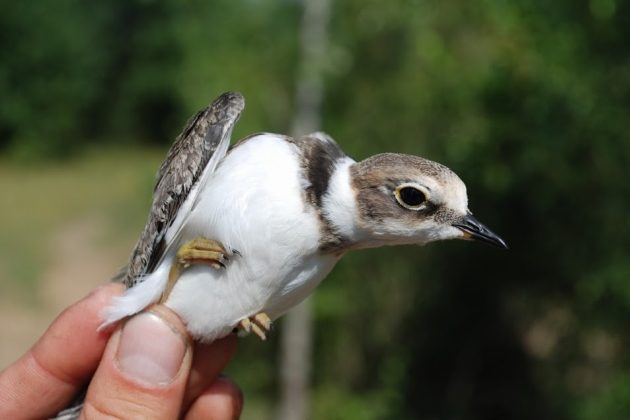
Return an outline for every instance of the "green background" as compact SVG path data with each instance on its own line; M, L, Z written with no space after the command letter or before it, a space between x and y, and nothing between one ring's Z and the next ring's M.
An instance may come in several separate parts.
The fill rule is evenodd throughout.
M328 52L321 64L325 83L322 126L356 160L387 150L415 154L445 163L467 183L472 212L511 245L508 252L464 241L364 251L346 256L316 293L312 417L316 419L630 419L630 278L630 183L627 176L630 159L630 5L622 0L534 1L478 0L412 1L342 0L332 3ZM241 90L248 104L235 132L236 139L257 131L289 132L294 103L302 6L299 1L116 0L105 2L70 0L0 2L0 186L1 190L0 293L36 307L31 290L37 288L50 257L40 242L59 223L95 213L108 223L103 242L129 238L120 254L128 252L146 217L154 174L165 151L190 115L225 90ZM267 344L245 338L230 372L244 388L249 418L272 418L277 397L278 333Z

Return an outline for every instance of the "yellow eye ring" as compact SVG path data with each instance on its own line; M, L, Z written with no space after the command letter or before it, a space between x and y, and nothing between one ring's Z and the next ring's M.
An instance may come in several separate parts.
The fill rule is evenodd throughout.
M397 201L401 206L410 210L420 210L424 208L428 199L428 191L419 185L414 183L405 183L397 187L394 192L395 197Z

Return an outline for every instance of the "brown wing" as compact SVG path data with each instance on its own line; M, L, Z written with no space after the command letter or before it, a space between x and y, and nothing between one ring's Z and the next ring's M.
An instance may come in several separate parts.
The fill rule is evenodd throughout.
M152 207L145 227L132 253L128 266L120 279L127 287L131 287L142 279L142 275L153 271L163 255L168 245L165 240L165 234L172 225L183 204L188 200L194 200L191 193L194 189L206 167L213 171L225 155L230 141L231 132L244 107L244 99L240 93L228 92L219 97L205 109L199 112L190 120L169 151L159 170L156 185L154 189Z

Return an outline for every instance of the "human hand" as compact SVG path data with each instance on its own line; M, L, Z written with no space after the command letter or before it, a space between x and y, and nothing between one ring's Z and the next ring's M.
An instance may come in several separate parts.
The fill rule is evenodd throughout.
M0 373L0 419L47 418L66 408L91 378L81 418L222 419L239 418L242 406L242 396L238 387L220 374L236 350L236 337L229 336L209 344L192 343L181 320L164 306L157 306L128 320L123 326L112 331L96 331L101 322L100 313L113 296L119 295L122 291L121 284L110 284L99 288L82 300L66 309L51 325L35 345L18 360Z

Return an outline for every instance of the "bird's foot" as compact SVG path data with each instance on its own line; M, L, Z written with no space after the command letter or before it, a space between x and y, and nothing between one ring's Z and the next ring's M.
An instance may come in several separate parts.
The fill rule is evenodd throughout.
M183 270L194 264L205 264L217 269L224 269L230 258L229 254L225 249L222 244L217 241L203 238L196 238L182 245L177 252L175 261L170 270L167 284L159 303L165 302ZM232 250L232 254L241 255L237 250Z
M182 245L178 251L176 257L176 263L182 268L187 268L193 264L205 264L217 269L224 269L229 259L228 254L222 244L217 241L203 238L196 238Z
M237 327L237 330L240 330L246 333L252 332L258 336L261 340L266 341L267 335L270 331L272 326L272 322L268 315L263 312L261 312L251 317L245 318L240 321Z

